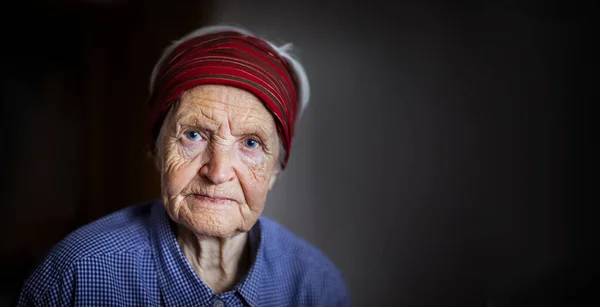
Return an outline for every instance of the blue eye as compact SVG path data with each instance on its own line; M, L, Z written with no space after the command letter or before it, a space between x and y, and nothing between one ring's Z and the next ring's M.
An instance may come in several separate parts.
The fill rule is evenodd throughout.
M189 131L185 133L186 137L191 140L196 140L200 138L200 134L196 131Z
M248 148L254 149L254 148L258 147L259 143L255 140L251 139L247 139L246 141L245 139L244 145Z

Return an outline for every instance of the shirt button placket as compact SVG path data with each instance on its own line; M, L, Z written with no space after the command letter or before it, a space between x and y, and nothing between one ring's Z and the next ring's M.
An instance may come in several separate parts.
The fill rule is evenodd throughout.
M215 299L212 306L215 307L224 307L226 306L224 302L223 301L219 299Z

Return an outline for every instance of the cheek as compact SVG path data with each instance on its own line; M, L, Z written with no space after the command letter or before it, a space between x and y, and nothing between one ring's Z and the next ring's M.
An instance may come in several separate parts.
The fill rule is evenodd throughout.
M238 177L242 186L248 206L254 209L263 209L269 189L270 180L273 169L267 165L263 164L245 164L244 170L238 173Z
M247 204L252 211L261 211L264 207L267 198L268 188L268 184L265 182L247 182L245 186L244 185L245 196Z
M199 167L196 165L200 159L197 159L199 154L194 157L191 157L184 153L175 146L174 146L165 151L163 167L163 192L167 195L171 197L175 196L181 193L184 188L191 182L196 175Z
M236 150L238 158L244 166L244 176L256 183L269 182L271 175L275 168L275 164L277 160L277 151L274 156L273 152L262 150L250 150L241 145Z

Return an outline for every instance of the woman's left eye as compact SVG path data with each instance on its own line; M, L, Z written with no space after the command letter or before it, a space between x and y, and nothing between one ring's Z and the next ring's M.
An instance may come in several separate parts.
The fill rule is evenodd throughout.
M185 133L186 137L191 140L196 140L200 139L200 134L196 131L189 131Z
M248 148L253 149L259 146L259 145L258 141L252 139L248 139L244 141L244 145Z

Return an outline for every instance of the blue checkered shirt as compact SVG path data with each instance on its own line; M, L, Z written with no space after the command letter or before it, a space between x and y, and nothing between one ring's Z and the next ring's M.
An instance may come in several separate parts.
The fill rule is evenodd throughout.
M26 281L18 301L18 306L209 306L217 307L232 306L350 306L348 293L340 272L320 251L271 220L262 216L249 233L252 265L245 277L230 291L217 295L203 282L191 267L182 253L171 228L171 222L160 200L151 203L125 208L78 229L57 244L41 264Z

